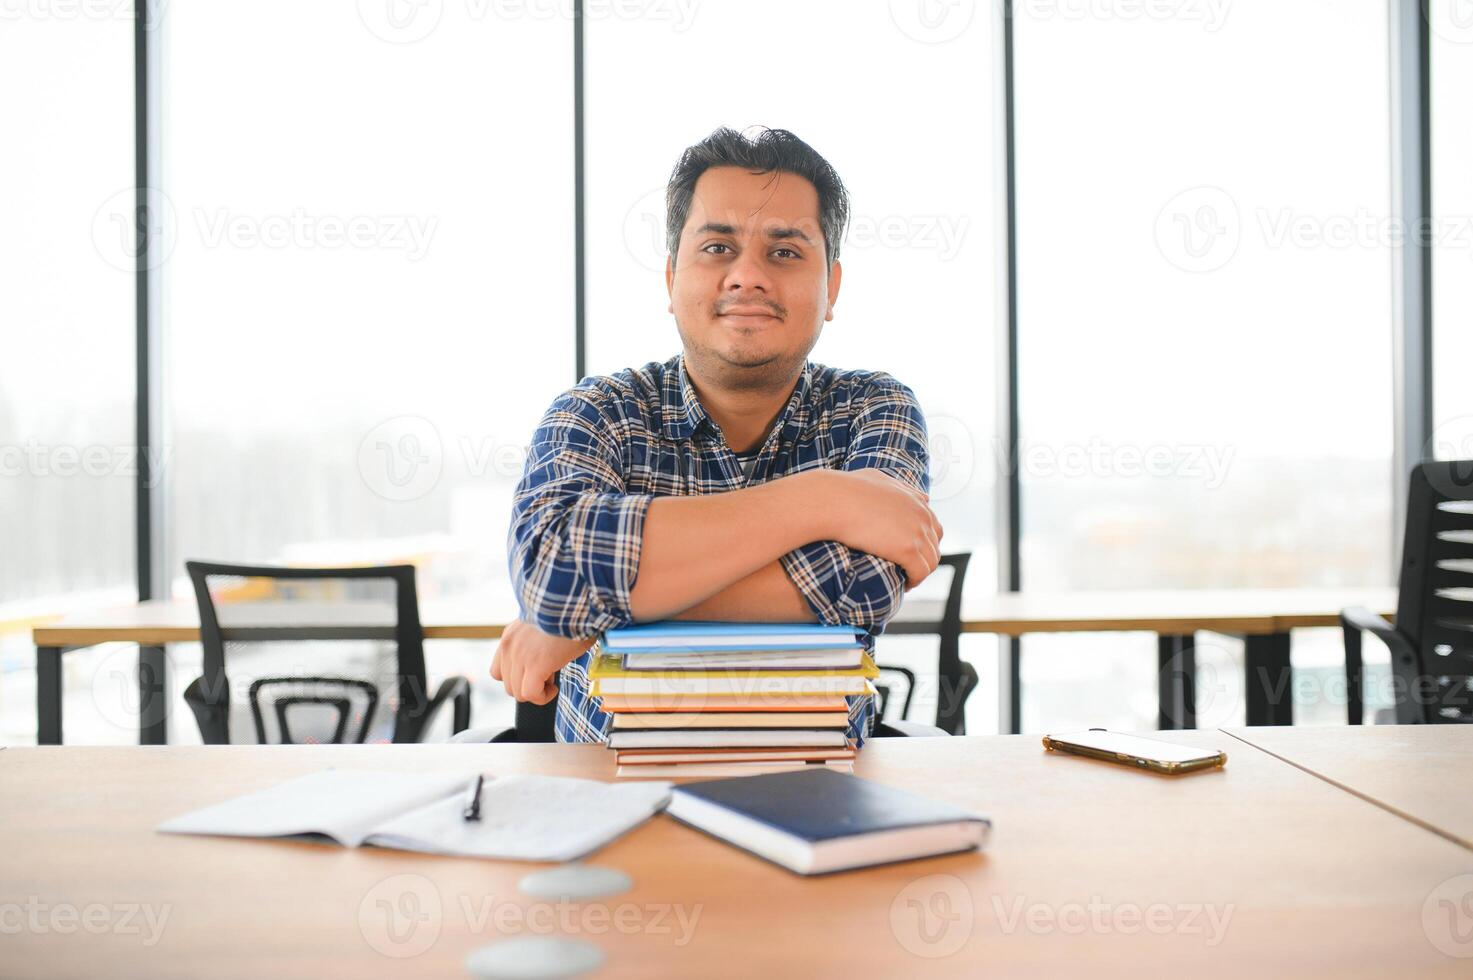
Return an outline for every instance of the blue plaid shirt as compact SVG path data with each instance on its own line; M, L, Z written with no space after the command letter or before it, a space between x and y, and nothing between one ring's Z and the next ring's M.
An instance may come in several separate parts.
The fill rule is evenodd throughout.
M524 620L555 636L586 637L633 622L629 599L638 568L645 516L653 497L724 492L821 467L849 470L878 467L923 491L929 491L926 425L912 390L881 371L845 371L808 362L747 477L691 385L682 356L605 377L588 377L558 398L544 415L529 447L525 470L514 496L508 547L510 570ZM900 566L831 541L817 541L781 556L780 563L821 622L862 627L867 650L900 604L906 579ZM587 651L561 670L555 729L560 742L604 741L613 721L589 688ZM849 697L849 737L861 743L874 727L872 696Z

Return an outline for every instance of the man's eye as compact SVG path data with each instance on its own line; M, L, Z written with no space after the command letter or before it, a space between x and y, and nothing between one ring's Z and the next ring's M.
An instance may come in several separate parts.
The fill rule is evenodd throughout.
M787 256L795 258L799 257L795 251L789 248L781 248L774 251L774 254L787 253Z
M729 250L727 245L720 243L710 243L702 249L708 252L713 249L718 249ZM713 254L724 254L722 253L710 253Z

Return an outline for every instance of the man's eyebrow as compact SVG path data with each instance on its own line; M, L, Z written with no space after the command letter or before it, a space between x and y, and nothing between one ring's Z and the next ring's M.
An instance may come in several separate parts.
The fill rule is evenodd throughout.
M769 240L796 239L812 246L812 241L802 230L795 227L775 227L767 230L766 235ZM736 228L728 224L716 222L707 222L695 230L696 234L712 233L724 235L736 235Z
M791 239L797 239L807 244L812 245L811 239L801 230L795 227L780 227L767 230L767 237L772 240Z

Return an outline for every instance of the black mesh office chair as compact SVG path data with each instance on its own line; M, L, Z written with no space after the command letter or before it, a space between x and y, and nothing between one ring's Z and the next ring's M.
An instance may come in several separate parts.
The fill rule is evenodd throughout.
M429 695L413 565L333 568L293 568L186 561L199 609L204 672L184 692L206 744L263 743L420 742L445 703L453 705L452 732L465 731L470 721L470 684L465 677L450 677ZM232 711L232 676L238 681L247 674L253 676L247 689L250 725L241 711Z
M887 626L884 635L938 635L940 639L937 675L939 682L936 724L945 734L965 735L965 703L980 682L975 668L960 658L961 608L965 577L971 554L966 552L940 556L940 567L951 567L952 575L945 601L935 611L916 602L919 613L912 617L902 604L901 614ZM899 721L907 721L916 685L915 673L908 668L881 663L882 678L885 673L897 674L907 679ZM892 684L876 683L880 696L877 712L883 718L892 690Z
M1361 723L1359 694L1362 682L1361 635L1364 630L1382 639L1389 646L1396 693L1395 716L1397 724L1473 722L1473 461L1421 463L1411 475L1395 625L1363 606L1342 610L1348 686L1353 693L1348 719L1352 725Z

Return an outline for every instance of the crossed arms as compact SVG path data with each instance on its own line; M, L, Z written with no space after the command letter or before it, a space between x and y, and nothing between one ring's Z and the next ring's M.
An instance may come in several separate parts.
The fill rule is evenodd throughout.
M807 621L852 625L875 633L894 613L905 589L924 579L937 567L942 530L927 502L927 455L924 420L909 389L889 379L873 383L855 403L842 469L828 469L819 460L801 471L749 488L701 495L661 496L627 493L614 432L620 427L607 415L599 392L579 388L559 398L538 428L515 500L509 545L511 570L525 620L550 639L536 657L511 657L517 678L502 677L500 650L492 671L518 698L546 701L556 692L552 675L603 629L665 618Z

